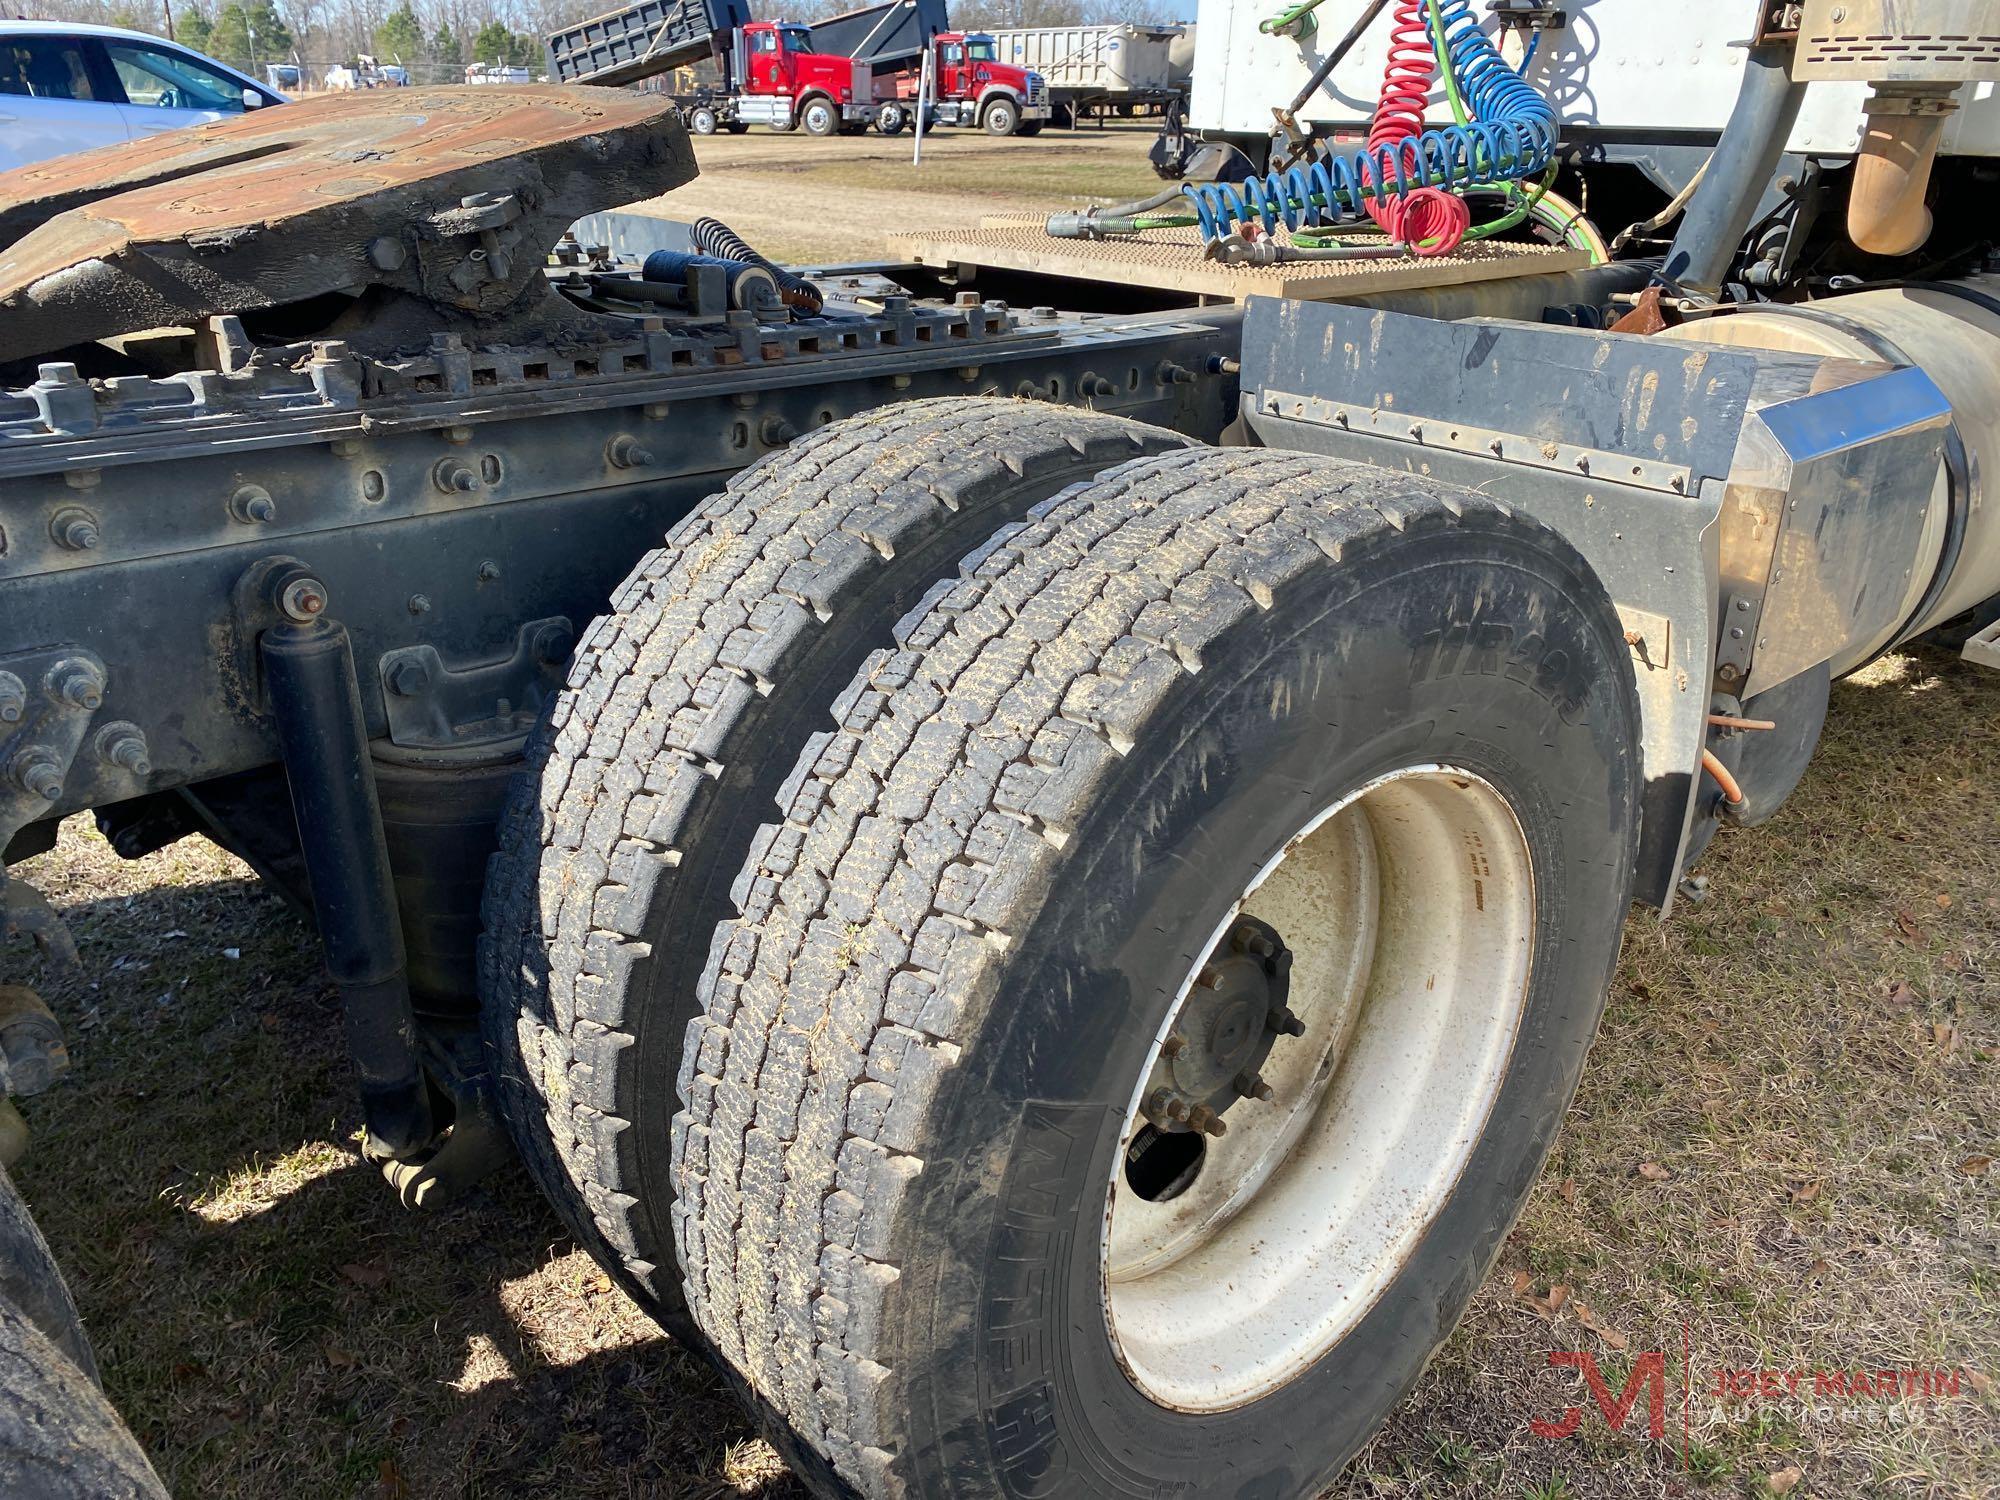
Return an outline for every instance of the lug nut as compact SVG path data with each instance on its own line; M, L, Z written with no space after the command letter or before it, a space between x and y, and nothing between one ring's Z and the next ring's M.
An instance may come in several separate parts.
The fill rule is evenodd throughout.
M102 673L89 661L79 658L69 658L57 662L50 670L45 680L46 690L55 701L63 706L94 712L101 706L104 683Z
M19 677L10 672L0 671L0 722L15 723L21 719L26 705L26 688Z
M1218 1138L1227 1133L1227 1123L1206 1105L1199 1105L1192 1110L1187 1121L1191 1128L1204 1134Z
M1179 1033L1170 1033L1161 1045L1161 1057L1171 1060L1179 1056L1188 1046L1187 1038Z
M1215 989L1219 984L1221 976L1220 970L1213 965L1204 964L1196 976L1195 985L1200 988Z
M1233 1082L1235 1087L1242 1096L1255 1099L1261 1102L1267 1102L1274 1097L1274 1089L1254 1072L1238 1073Z
M1232 936L1232 945L1237 951L1260 957L1271 957L1276 951L1276 946L1266 934L1258 928L1245 923L1236 929Z
M63 768L52 752L43 747L30 746L17 753L9 768L10 777L21 789L46 801L53 802L60 798L64 789Z
M66 507L55 514L50 521L50 534L58 545L68 550L89 550L98 547L100 534L96 519L89 511L76 507Z
M309 623L323 613L328 601L327 589L318 579L310 577L295 578L285 585L280 594L279 609L286 619L297 624Z
M105 725L97 732L94 742L97 754L106 764L140 778L148 776L151 770L147 741L138 726L128 721L115 721Z
M1267 1014L1267 1024L1271 1030L1280 1035L1287 1035L1295 1037L1303 1035L1305 1030L1304 1023L1287 1007L1276 1007Z

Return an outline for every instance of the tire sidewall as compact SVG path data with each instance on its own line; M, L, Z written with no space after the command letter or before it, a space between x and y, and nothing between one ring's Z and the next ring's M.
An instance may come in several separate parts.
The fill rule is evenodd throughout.
M1140 738L1070 840L1080 857L1061 868L996 983L1003 995L937 1103L905 1274L916 1281L902 1301L912 1377L914 1492L965 1493L1041 1496L1167 1492L1285 1497L1308 1494L1343 1464L1411 1383L1479 1285L1547 1152L1597 1023L1630 888L1637 831L1637 714L1614 613L1573 552L1468 519L1464 530L1391 540L1318 584L1318 598L1265 613L1214 644L1155 720L1178 728ZM1098 1261L1105 1195L1129 1099L1170 1002L1236 894L1308 818L1384 773L1431 762L1478 772L1509 800L1529 842L1539 909L1523 1024L1488 1125L1454 1190L1393 1283L1342 1342L1283 1390L1235 1410L1188 1418L1155 1405L1125 1378L1104 1322ZM1490 644L1497 624L1516 628L1501 650L1427 651L1425 635L1441 616ZM1294 691L1289 715L1267 711L1277 683Z
M1011 100L1001 96L988 103L983 113L982 124L988 133L997 136L1007 136L1013 134L1019 123L1019 113Z

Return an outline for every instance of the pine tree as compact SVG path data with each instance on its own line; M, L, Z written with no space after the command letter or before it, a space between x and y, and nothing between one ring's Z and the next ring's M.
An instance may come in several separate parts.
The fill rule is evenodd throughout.
M487 64L501 64L507 61L512 47L513 37L508 28L498 20L489 22L480 29L473 39L473 57L476 62Z
M382 20L373 31L374 52L381 60L405 64L418 58L424 48L421 27L409 3L405 2Z

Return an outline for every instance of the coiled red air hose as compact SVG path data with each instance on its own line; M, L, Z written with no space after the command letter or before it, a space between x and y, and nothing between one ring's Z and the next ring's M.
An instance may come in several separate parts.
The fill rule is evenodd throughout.
M1429 90L1436 71L1436 58L1425 20L1424 0L1398 0L1392 15L1389 47L1382 86L1365 145L1374 167L1374 181L1386 184L1421 175L1421 160L1415 148L1401 145L1422 134ZM1445 255L1456 249L1470 224L1470 211L1464 199L1439 187L1424 186L1399 195L1377 194L1364 202L1369 216L1393 237L1408 244L1418 256Z

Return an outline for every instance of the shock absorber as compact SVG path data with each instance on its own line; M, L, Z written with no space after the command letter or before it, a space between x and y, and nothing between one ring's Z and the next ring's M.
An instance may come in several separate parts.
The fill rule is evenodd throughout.
M1341 216L1364 213L1373 200L1405 200L1417 189L1431 187L1452 191L1536 176L1551 164L1558 140L1554 108L1511 70L1479 27L1468 0L1443 0L1431 7L1433 46L1451 69L1470 118L1466 123L1424 129L1384 147L1341 152L1321 142L1294 165L1237 183L1188 184L1183 187L1204 238L1213 242L1254 219L1269 233L1281 223L1290 231L1318 221L1322 214Z

